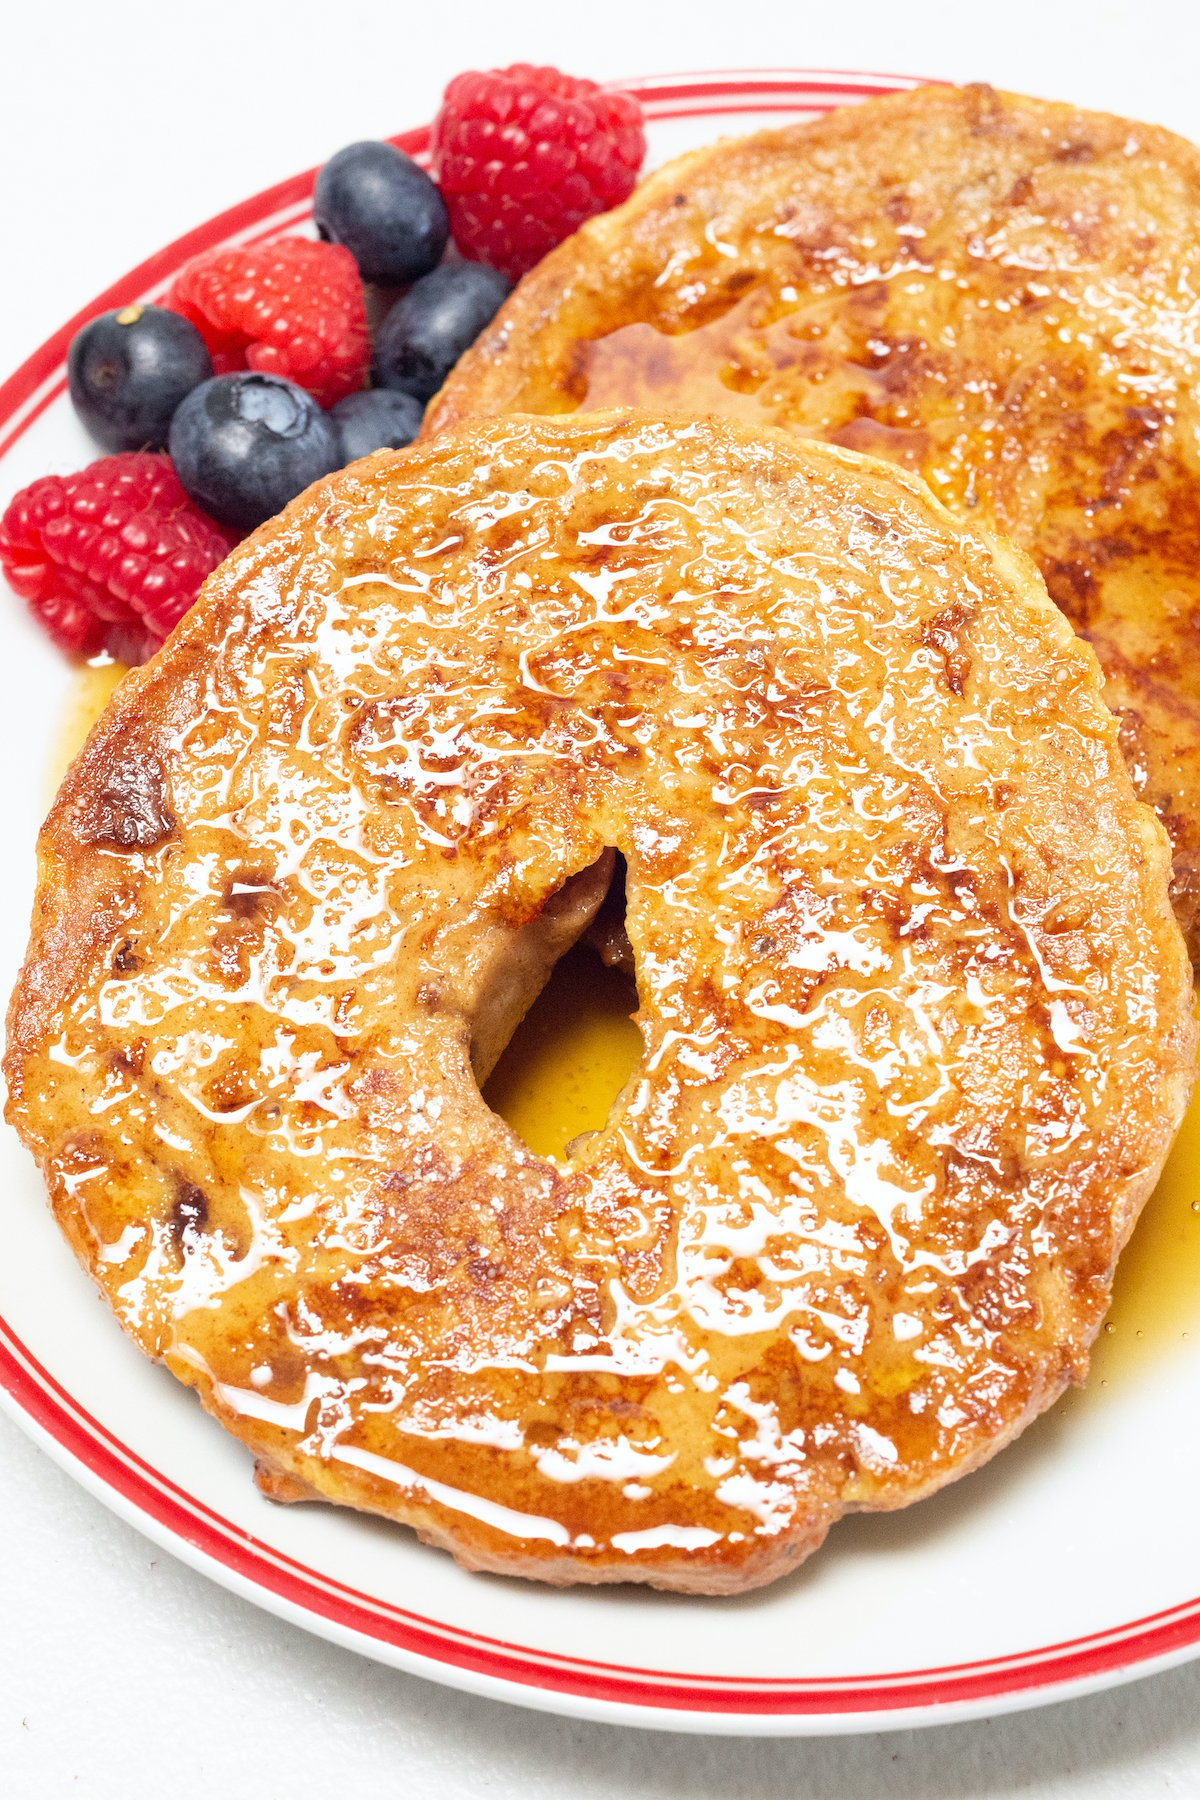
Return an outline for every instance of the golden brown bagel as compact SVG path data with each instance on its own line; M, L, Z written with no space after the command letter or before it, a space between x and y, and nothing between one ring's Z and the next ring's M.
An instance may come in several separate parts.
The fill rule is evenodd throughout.
M624 206L588 223L523 281L431 407L428 432L473 415L627 405L736 414L892 459L922 473L952 510L1008 535L1037 560L1053 598L1098 653L1138 793L1157 810L1174 843L1174 899L1194 956L1200 961L1200 331L1200 151L1162 129L982 88L937 86L837 110L825 118L687 154L650 177Z
M902 1506L986 1459L1084 1371L1118 1253L1157 1174L1190 1088L1194 1046L1187 957L1169 906L1164 834L1132 793L1096 668L1019 552L963 530L920 484L881 463L729 423L594 415L574 420L503 419L361 463L313 489L232 554L158 658L128 678L69 774L42 836L33 943L10 1010L9 1116L41 1161L59 1221L126 1328L256 1453L268 1493L321 1496L401 1519L472 1566L565 1582L631 1580L727 1593L775 1578L816 1547L841 1511ZM606 1126L562 1166L534 1157L481 1099L469 1058L481 1029L592 914L607 847L625 855L645 1054Z

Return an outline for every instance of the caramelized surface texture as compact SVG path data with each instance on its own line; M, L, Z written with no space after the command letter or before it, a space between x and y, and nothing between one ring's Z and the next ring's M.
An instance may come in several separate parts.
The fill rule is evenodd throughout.
M435 401L427 431L472 414L627 405L741 415L890 459L923 475L953 511L1000 530L1036 558L1053 598L1098 653L1138 793L1157 810L1174 843L1174 900L1194 957L1200 959L1200 184L1200 152L1162 129L980 88L932 87L839 110L818 121L723 143L681 158L648 179L625 206L591 222L529 275Z
M42 836L33 944L10 1011L9 1116L41 1160L59 1221L126 1328L253 1449L268 1493L322 1496L401 1519L469 1565L562 1581L644 1580L679 1589L729 1593L777 1577L815 1547L843 1509L899 1507L982 1461L1084 1372L1115 1262L1179 1121L1194 1068L1189 966L1168 902L1166 840L1132 792L1095 666L1018 552L962 530L922 487L884 464L728 422L613 416L499 420L361 463L315 488L231 555L160 656L126 680L70 772ZM545 929L547 904L610 847L624 855L644 1054L605 1127L559 1164L536 1157L482 1101L470 1063L480 1012ZM587 927L593 877L555 902L552 936Z

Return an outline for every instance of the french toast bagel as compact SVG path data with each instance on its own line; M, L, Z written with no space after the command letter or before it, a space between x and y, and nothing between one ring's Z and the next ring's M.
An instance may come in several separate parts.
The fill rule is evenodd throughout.
M1133 792L1092 651L1077 640L1024 555L957 522L919 482L882 462L725 420L503 417L368 459L317 485L230 555L155 661L128 677L72 767L41 836L33 938L9 1013L8 1116L42 1164L57 1219L124 1327L251 1449L273 1496L319 1496L401 1520L472 1567L565 1582L639 1581L729 1594L777 1578L815 1548L841 1512L903 1506L984 1461L1085 1371L1118 1254L1159 1170L1191 1089L1195 1046L1189 964L1169 903L1167 839ZM644 1054L603 1127L558 1163L535 1156L482 1100L478 1076L560 947L588 925L616 850L624 855Z
M1097 652L1135 785L1173 839L1173 897L1194 957L1200 959L1200 633L1200 346L1194 300L1200 288L1200 150L1164 129L980 87L932 86L836 110L824 118L698 149L650 175L625 205L590 222L532 270L454 372L427 415L427 433L471 416L628 406L742 416L890 459L923 475L952 511L1007 536L1034 557L1057 604Z

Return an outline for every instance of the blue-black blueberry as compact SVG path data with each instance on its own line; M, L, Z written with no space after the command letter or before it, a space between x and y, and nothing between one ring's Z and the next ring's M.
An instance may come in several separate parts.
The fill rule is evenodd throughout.
M376 337L372 367L373 387L406 392L424 403L438 390L452 367L492 318L512 288L510 281L496 270L479 263L460 261L445 263L420 279L389 311Z
M169 449L182 485L196 503L223 524L248 531L272 516L314 481L340 467L343 461L338 431L310 394L282 377L257 373L217 375L194 390L175 412L169 435Z
M345 398L330 409L329 415L338 432L344 462L349 463L382 448L400 449L413 441L421 428L424 409L419 401L407 393L377 389L360 391Z
M68 387L75 410L93 438L109 452L160 450L166 445L171 419L183 398L213 374L213 365L205 343L193 325L177 313L152 305L131 305L93 318L74 335L68 350Z
M314 216L320 236L349 248L364 279L387 286L409 284L438 265L450 235L447 207L436 185L414 160L385 141L365 140L349 145L334 155L319 171L314 190Z

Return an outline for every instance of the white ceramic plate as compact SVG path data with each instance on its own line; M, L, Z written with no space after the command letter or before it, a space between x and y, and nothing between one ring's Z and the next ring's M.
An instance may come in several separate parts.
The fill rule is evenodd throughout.
M1200 1272L1200 1218L1188 1210L1198 1131L1177 1150L1173 1182L1136 1240L1115 1322L1086 1395L1064 1402L986 1470L905 1514L848 1519L797 1575L741 1600L681 1598L631 1589L557 1592L511 1580L469 1575L401 1529L332 1508L271 1506L252 1486L248 1453L202 1413L192 1396L124 1339L51 1223L35 1169L8 1131L0 1147L0 1399L50 1452L107 1504L194 1566L281 1616L387 1663L491 1696L609 1721L726 1732L804 1733L935 1722L1058 1699L1200 1654L1200 1536L1195 1523L1200 1474L1200 1301L1180 1271ZM0 391L0 502L41 472L75 469L94 455L65 398L64 356L73 329L99 309L157 296L184 260L203 247L304 227L311 173L247 201L151 258L61 330ZM22 958L33 885L33 843L45 806L54 732L71 674L18 605L0 605L0 767L9 771L0 809L11 858L0 896L0 955L6 984ZM781 71L637 81L648 115L652 162L722 134L797 118L911 83L903 77ZM418 130L396 141L419 155L428 135ZM1156 1267L1172 1275L1161 1291L1144 1291Z

